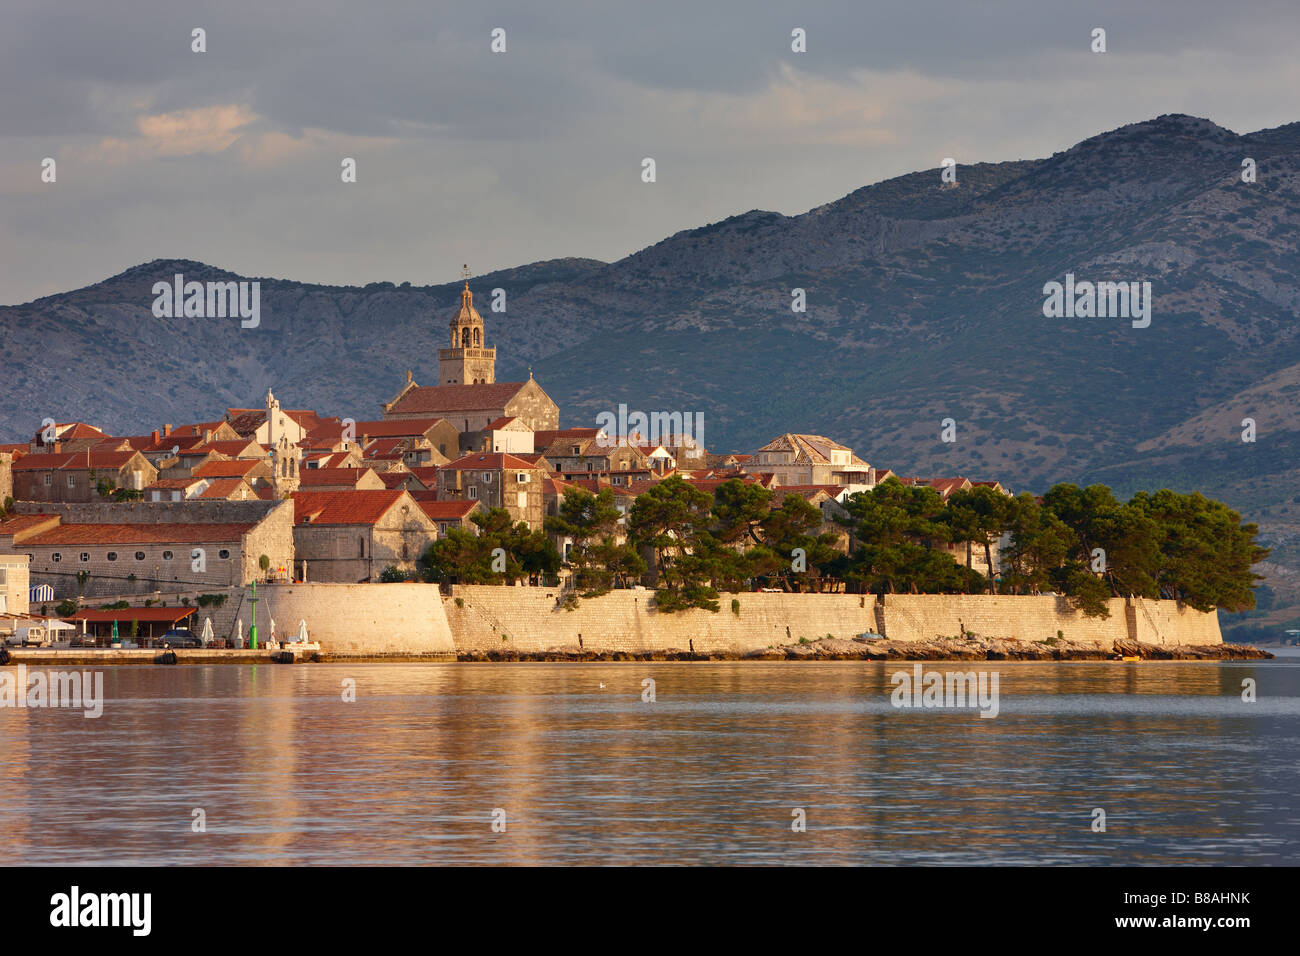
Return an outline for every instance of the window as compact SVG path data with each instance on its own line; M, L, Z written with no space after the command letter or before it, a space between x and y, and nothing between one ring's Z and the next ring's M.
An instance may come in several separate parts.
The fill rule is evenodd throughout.
M117 552L111 551L107 553L106 557L108 561L112 562L117 560Z
M90 561L90 556L88 552L82 552L79 556L80 561L84 563Z
M70 488L75 487L75 476L72 474L67 474L67 486Z
M572 454L576 456L580 454L580 446L572 446Z
M173 551L167 550L162 552L162 556L163 560L168 560L168 561L173 559Z
M52 474L48 472L44 474L44 483L47 487L52 485Z
M137 551L134 556L137 561L143 561L145 558L145 552L141 551Z
M61 561L61 553L56 552L51 554L51 558L52 562L57 563Z
M517 493L517 507L521 509L527 508L528 502L528 497L526 492L521 491Z
M472 499L478 499L477 486L469 486L467 493L468 497Z
M484 483L490 483L492 479L492 472L483 472L481 476Z
M522 473L517 473L516 478L517 483L529 483L530 479L529 475L526 473L520 472Z
M218 553L220 559L229 559L230 553L228 549L221 549Z

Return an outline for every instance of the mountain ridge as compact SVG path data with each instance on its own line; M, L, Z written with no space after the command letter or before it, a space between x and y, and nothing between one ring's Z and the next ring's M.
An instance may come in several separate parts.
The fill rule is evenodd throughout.
M560 405L562 424L588 424L621 401L633 408L704 412L710 448L750 452L779 431L818 431L850 445L873 464L908 473L961 473L1039 490L1057 480L1106 480L1122 492L1156 484L1214 494L1263 525L1278 567L1300 569L1300 426L1294 413L1300 352L1296 321L1300 300L1300 122L1240 135L1201 118L1169 114L1097 134L1046 158L957 166L957 186L944 188L938 169L916 171L869 185L795 216L755 209L676 233L614 262L560 257L473 278L502 381L534 375ZM0 425L17 438L32 434L42 418L84 419L127 434L250 404L270 386L290 404L332 414L374 415L412 370L417 381L430 382L461 284L336 286L262 277L262 328L247 331L226 320L154 319L151 284L183 271L187 279L252 279L192 260L159 258L80 289L0 309L0 348L15 386L0 398ZM1093 281L1151 281L1154 300L1151 327L1134 330L1125 319L1045 319L1042 286L1070 274ZM1240 442L1241 418L1257 417L1258 442ZM940 442L940 421L956 420L958 442ZM489 311L494 288L506 290L506 313ZM806 312L791 311L793 289L806 290ZM1257 182L1241 181L1246 158L1255 161Z

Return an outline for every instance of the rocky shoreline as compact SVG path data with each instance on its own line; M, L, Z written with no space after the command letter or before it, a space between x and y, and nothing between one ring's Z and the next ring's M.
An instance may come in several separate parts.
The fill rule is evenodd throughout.
M1252 646L1230 644L1165 646L1136 642L1105 643L1050 639L1040 642L969 637L940 639L929 641L891 641L887 639L828 639L778 646L746 653L636 652L596 652L568 646L543 652L522 652L511 650L473 651L459 652L458 662L542 661L547 662L676 661L744 660L891 661L993 661L1010 660L1033 661L1102 661L1135 658L1142 660L1258 660L1274 658L1273 654Z

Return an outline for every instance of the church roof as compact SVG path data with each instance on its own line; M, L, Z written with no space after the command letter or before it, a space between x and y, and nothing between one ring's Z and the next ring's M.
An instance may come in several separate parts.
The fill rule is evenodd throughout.
M494 409L501 409L529 383L521 382L500 382L488 384L463 384L439 386L417 386L409 389L387 410L389 414L418 414L435 417L444 413Z

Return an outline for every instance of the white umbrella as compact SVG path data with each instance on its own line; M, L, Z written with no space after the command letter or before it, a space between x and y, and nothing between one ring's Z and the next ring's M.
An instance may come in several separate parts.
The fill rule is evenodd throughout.
M275 642L275 622L273 616L270 619L270 640Z
M62 621L54 620L47 620L44 624L47 631L76 630L76 626Z
M201 635L201 642L204 647L211 645L214 641L214 634L210 618L205 618L203 629Z
M304 620L300 620L300 624L297 636L297 641L305 643L309 641L307 628Z
M237 621L235 644L236 648L243 648L244 632L241 616Z

